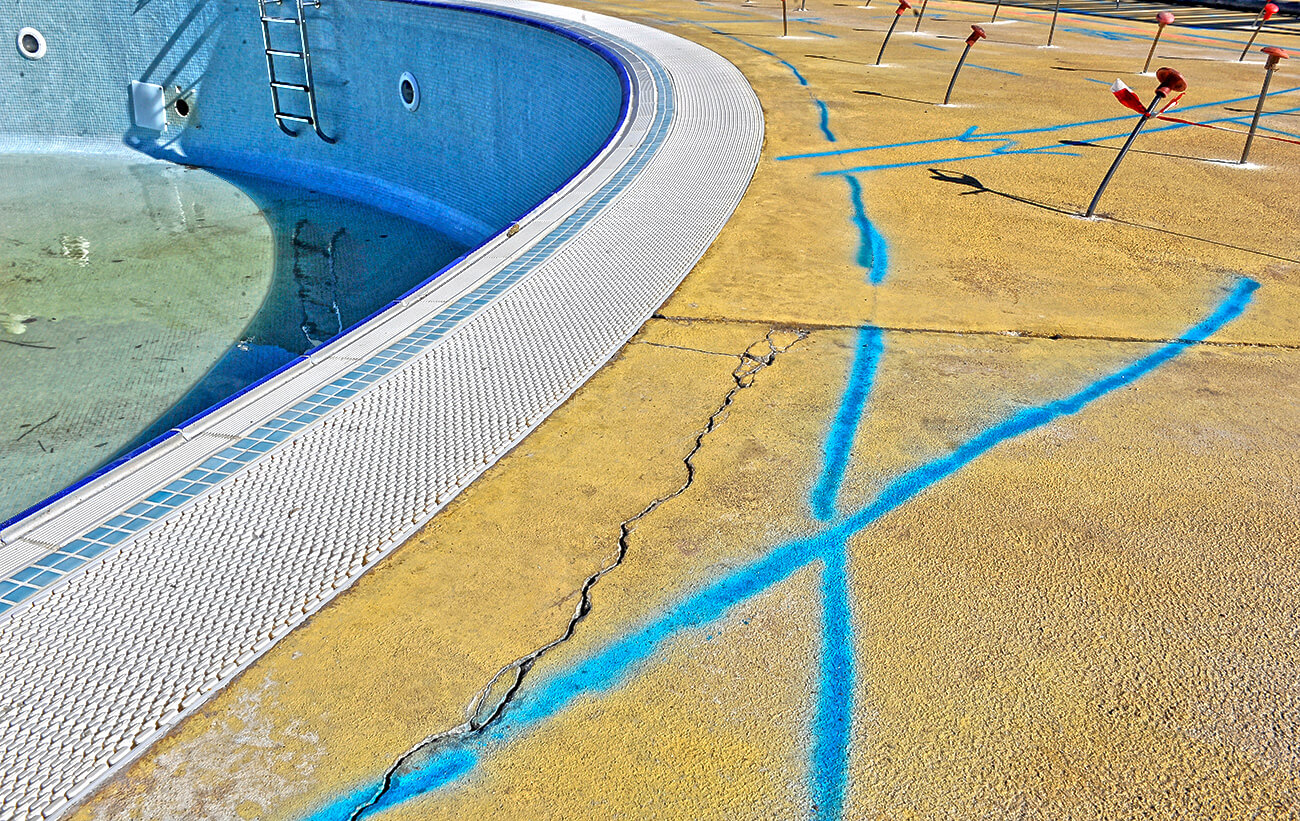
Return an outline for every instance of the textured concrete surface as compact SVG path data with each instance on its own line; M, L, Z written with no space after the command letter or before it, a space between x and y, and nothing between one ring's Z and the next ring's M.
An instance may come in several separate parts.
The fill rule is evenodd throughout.
M769 135L763 163L736 216L694 273L621 355L397 554L297 632L74 815L78 818L346 818L382 789L386 771L424 737L486 722L485 729L420 748L367 817L996 818L1294 818L1300 810L1300 657L1298 328L1300 144L1257 142L1252 167L1237 167L1241 134L1152 123L1111 185L1095 222L1078 218L1132 123L1105 88L1118 75L1147 100L1155 81L1138 75L1154 25L1063 15L1050 50L1045 13L1005 9L962 73L952 107L937 106L970 24L988 19L990 6L933 1L918 35L904 18L880 68L871 67L893 7L813 4L781 39L779 4L656 2L584 4L703 41L746 71L764 103ZM1182 116L1240 130L1263 76L1261 61L1235 62L1244 34L1167 30L1156 59L1188 75ZM1298 70L1283 63L1267 110L1300 108ZM534 660L532 652L566 633L586 579L618 560L590 590L590 610L565 640ZM1263 118L1273 137L1300 131L1293 112Z

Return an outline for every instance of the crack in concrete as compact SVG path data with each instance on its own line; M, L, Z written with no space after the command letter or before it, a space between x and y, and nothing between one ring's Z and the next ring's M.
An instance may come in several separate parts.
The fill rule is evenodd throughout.
M739 392L752 386L758 373L775 362L775 358L809 336L808 330L769 326L767 334L740 354L727 354L688 348L682 350L739 358L739 362L732 373L733 385L696 435L692 448L682 460L687 472L684 482L673 491L655 498L635 515L621 522L614 555L584 581L579 590L579 599L573 614L559 636L499 669L468 704L466 721L448 730L426 736L395 759L384 775L379 788L371 798L356 807L348 817L348 821L356 821L388 792L401 768L415 756L445 742L459 740L482 731L499 718L518 692L523 681L536 662L547 653L573 636L579 623L592 611L590 591L603 578L622 564L629 549L628 541L635 524L669 501L683 494L693 485L696 473L694 459L703 447L705 438L719 426L722 416L731 405ZM793 334L796 339L779 348L772 338L778 333ZM755 354L754 348L765 345L768 352ZM660 347L680 347L645 342Z
M867 324L886 332L962 336L994 336L1051 341L1091 341L1159 345L1178 344L1197 346L1247 349L1251 348L1293 351L1300 350L1300 343L1249 341L1192 340L1176 337L1135 337L1058 333L1009 329L1001 330L955 329L877 325L873 323L830 323L800 322L804 335L819 331L857 331ZM652 319L686 323L745 324L773 325L778 323L746 319L734 319L726 317L653 314Z

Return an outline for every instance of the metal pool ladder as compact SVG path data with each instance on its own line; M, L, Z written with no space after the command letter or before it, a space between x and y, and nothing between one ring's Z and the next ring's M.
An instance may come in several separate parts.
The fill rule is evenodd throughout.
M337 141L323 132L320 125L311 64L311 57L305 17L305 7L309 5L319 9L322 0L289 0L294 9L294 17L271 16L268 12L268 6L273 3L281 7L286 0L258 0L260 15L274 115L281 130L290 136L298 136L299 132L290 128L285 122L304 123L310 125L318 136L327 143L333 144ZM271 26L294 26L299 34L300 51L278 48L273 45ZM299 83L281 80L276 73L276 57L294 60L301 64L303 81ZM306 96L308 113L304 115L286 111L282 106L280 96L282 90L302 93Z

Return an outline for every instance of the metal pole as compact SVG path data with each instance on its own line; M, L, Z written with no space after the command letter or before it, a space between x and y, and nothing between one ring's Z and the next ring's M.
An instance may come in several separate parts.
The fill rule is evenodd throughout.
M1280 8L1273 3L1270 2L1265 4L1261 10L1257 15L1255 22L1255 28L1241 54L1238 61L1243 61L1261 30L1263 24L1269 20Z
M928 0L923 0L921 8L915 22L914 33L919 32L919 27L924 16L926 8L928 4Z
M787 0L782 0L782 9L783 37L788 36L787 6Z
M1089 218L1093 216L1103 194L1121 162L1135 140L1140 130L1153 113L1156 107L1165 95L1162 90L1158 90L1155 96L1145 112L1141 117L1119 152L1106 174L1088 208L1085 216Z
M1279 61L1289 56L1285 51L1279 48L1270 47L1263 50L1268 56L1265 76L1239 164L1246 164L1265 101L1272 76Z
M948 104L958 75L962 67L973 44L969 42L967 42L957 64L947 89L943 103L944 105Z
M1159 27L1155 35L1146 59L1141 73L1145 74L1149 71L1149 66L1160 38L1163 31L1163 27Z
M1104 191L1145 123L1153 116L1160 101L1171 91L1184 91L1187 83L1177 71L1167 68L1160 68L1156 74L1161 85L1155 91L1155 96L1141 117L1108 170L1086 212L1085 216L1089 218L1093 217Z
M895 12L895 17L890 26L882 43L875 65L880 65L885 49L901 15L907 10L912 8L908 0L900 0L899 5Z
M1262 22L1260 22L1252 33L1240 56L1238 62L1243 61L1257 37L1259 32L1262 27Z
M1060 0L1056 0L1054 11L1048 37L1047 46L1052 46L1057 19L1058 14L1059 14Z
M943 104L947 105L949 101L958 76L971 49L976 42L986 36L984 30L979 25L971 25L972 33L966 40L965 47L961 55L948 85Z
M997 0L990 22L995 22L997 19L1001 4L1002 4L1002 0Z
M1162 12L1157 15L1158 28L1146 59L1142 73L1146 74L1158 43L1165 27L1166 26L1173 23L1175 19L1173 14L1168 12Z

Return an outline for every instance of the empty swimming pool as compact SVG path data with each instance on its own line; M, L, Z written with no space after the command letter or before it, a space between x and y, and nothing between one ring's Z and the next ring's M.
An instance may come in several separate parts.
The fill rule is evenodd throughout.
M70 355L70 364L36 387L46 399L27 400L9 438L45 457L61 420L117 437L85 436L82 450L125 449L158 433L149 446L66 488L0 528L0 707L0 814L54 816L142 750L403 541L580 387L657 308L709 245L749 183L763 138L760 107L738 70L699 46L630 23L524 0L457 5L391 0L260 5L227 0L142 0L131 7L13 8L0 15L16 36L0 59L0 151L29 189L15 204L58 200L53 176L102 180L67 199L73 207L22 215L23 275L2 287L25 305L2 303L6 355L26 357ZM88 359L117 360L106 400L92 401L75 386L79 349ZM101 299L43 291L34 280L54 277L108 294ZM152 410L109 408L134 397L143 373L154 381ZM70 419L49 405L54 389L83 400L65 402ZM258 380L207 410L190 414L249 379ZM350 287L361 280L376 291L364 300ZM138 281L114 276L124 265L140 270ZM268 28L302 35L272 42ZM341 333L377 301L380 310Z

